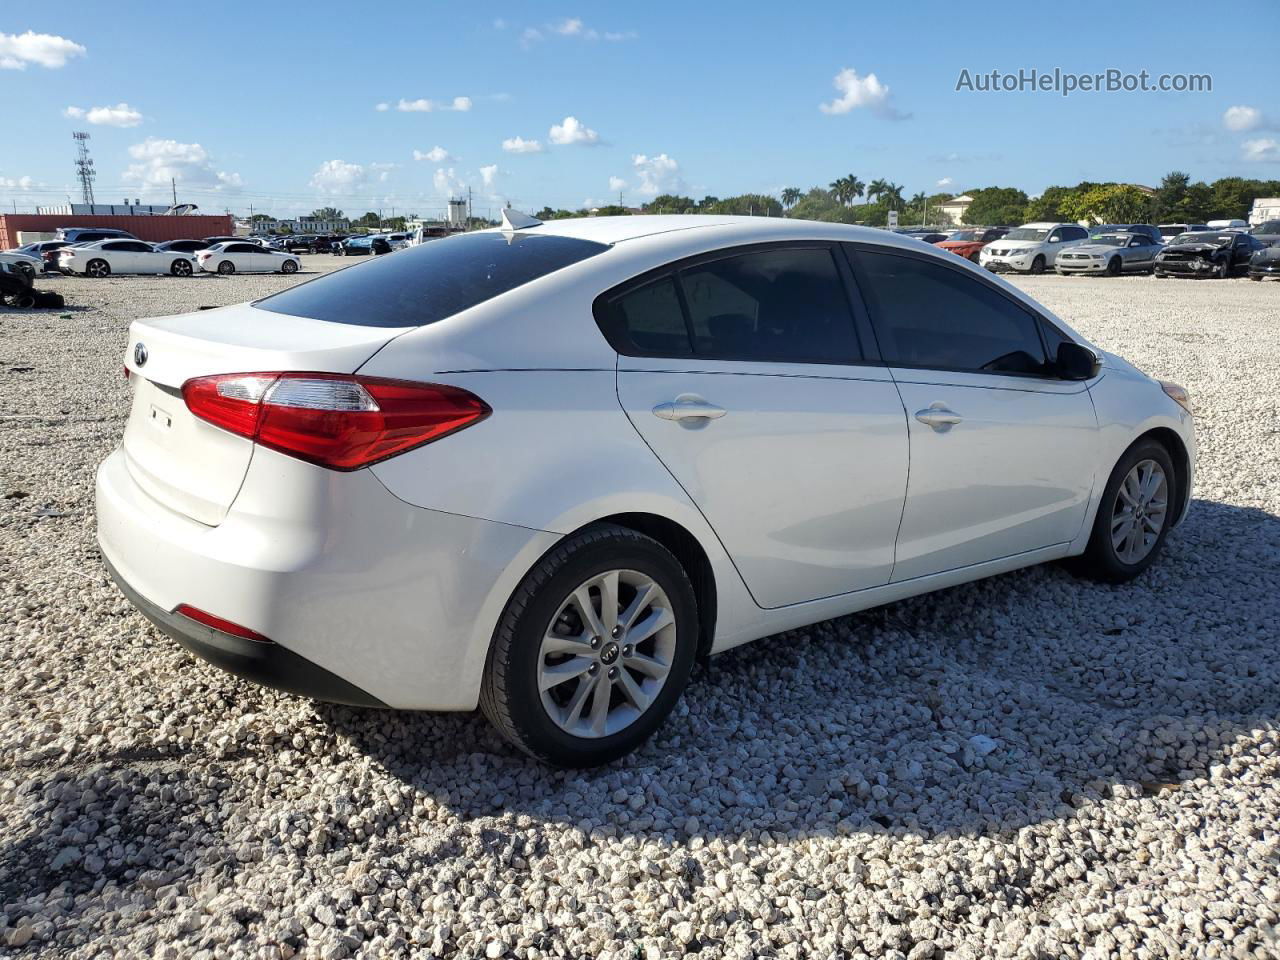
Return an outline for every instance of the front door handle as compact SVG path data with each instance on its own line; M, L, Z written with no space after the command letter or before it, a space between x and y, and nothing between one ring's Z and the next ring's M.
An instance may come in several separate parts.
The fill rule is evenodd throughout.
M915 417L918 421L927 425L938 431L945 431L953 425L962 422L963 418L941 402L935 402L927 408L916 412Z
M707 402L698 397L690 395L681 395L674 401L660 403L653 408L652 413L662 420L679 421L702 419L707 420L718 419L726 415L727 411L723 408Z

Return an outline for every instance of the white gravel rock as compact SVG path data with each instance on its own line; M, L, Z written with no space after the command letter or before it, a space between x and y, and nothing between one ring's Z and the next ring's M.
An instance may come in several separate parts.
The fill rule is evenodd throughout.
M1202 454L1194 508L1158 563L1136 584L1115 588L1076 581L1056 566L1034 569L799 630L728 653L697 674L676 714L651 744L612 768L586 773L546 770L509 751L478 716L400 714L322 705L256 688L194 660L137 615L105 577L93 540L93 468L119 440L129 396L119 371L128 320L259 297L296 279L243 276L42 280L69 297L66 312L0 312L0 624L0 944L17 956L259 958L683 957L899 958L1279 956L1280 689L1280 284L1041 277L1016 281L1100 344L1192 390ZM309 270L339 266L326 257L304 257Z

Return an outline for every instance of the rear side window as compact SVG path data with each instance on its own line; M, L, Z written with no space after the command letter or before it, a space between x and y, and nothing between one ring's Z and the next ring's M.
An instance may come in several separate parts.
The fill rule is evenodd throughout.
M694 354L716 358L781 362L850 363L861 358L847 295L829 248L782 248L711 261L681 270L680 278L688 308Z
M955 269L914 257L858 251L855 255L859 270L859 285L866 298L884 361L904 366L985 373L1045 374L1049 372L1035 316L997 291Z
M378 327L420 326L436 322L608 249L607 245L563 236L515 233L483 232L455 236L375 259L318 278L256 302L255 306L268 311L341 323Z
M626 339L637 352L653 355L673 357L689 355L690 349L688 334L674 278L666 276L624 294L614 302L615 328L621 330Z

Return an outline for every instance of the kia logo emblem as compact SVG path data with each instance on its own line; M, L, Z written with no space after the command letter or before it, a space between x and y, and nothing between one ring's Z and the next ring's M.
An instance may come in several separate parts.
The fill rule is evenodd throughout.
M134 348L133 356L136 366L141 367L145 365L149 356L148 351L144 343L138 342Z

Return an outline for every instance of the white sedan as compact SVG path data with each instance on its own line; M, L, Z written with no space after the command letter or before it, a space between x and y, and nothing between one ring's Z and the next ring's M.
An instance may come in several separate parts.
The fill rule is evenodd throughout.
M556 765L603 764L641 745L673 709L697 659L781 631L1039 563L1069 558L1078 574L1118 584L1143 574L1189 507L1197 445L1187 392L1096 348L1026 293L953 254L881 230L789 219L663 216L537 220L504 211L507 228L456 235L324 276L252 303L133 323L125 357L134 396L122 443L97 472L98 543L117 584L143 614L193 652L229 671L290 692L364 706L482 711L515 746Z
M189 278L194 273L196 262L194 256L188 253L158 250L154 245L137 239L109 239L64 247L57 252L59 270L65 273L101 278L116 274L170 274Z
M297 273L301 261L294 255L266 248L257 243L245 240L220 243L198 252L196 256L201 270L222 274L265 272Z

